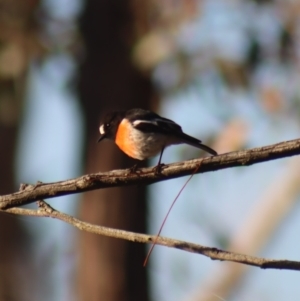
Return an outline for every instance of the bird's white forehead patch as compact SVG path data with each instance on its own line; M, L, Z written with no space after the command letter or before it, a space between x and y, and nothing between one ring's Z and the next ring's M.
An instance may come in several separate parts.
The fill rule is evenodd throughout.
M99 127L99 131L101 135L105 134L104 124L103 124Z

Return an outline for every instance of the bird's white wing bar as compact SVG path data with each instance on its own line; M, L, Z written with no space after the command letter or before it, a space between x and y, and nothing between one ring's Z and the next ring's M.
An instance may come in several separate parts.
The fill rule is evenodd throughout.
M141 124L150 124L158 126L160 122L161 123L165 123L168 124L177 125L174 121L165 119L154 119L152 120L136 120L133 122L133 126L137 126Z
M134 127L137 127L138 125L145 124L151 124L155 126L158 126L157 122L154 120L155 121L143 120L136 120L132 123Z

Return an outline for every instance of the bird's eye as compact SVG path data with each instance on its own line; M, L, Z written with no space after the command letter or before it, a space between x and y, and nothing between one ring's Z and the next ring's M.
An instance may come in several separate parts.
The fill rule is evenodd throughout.
M109 128L110 126L109 122L108 124L107 122L105 125L106 128Z

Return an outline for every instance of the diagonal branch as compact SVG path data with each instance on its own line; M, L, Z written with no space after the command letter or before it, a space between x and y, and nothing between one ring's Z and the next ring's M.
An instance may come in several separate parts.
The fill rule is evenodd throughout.
M0 210L0 211L8 213L32 216L41 217L51 217L65 222L81 230L110 237L122 239L134 242L145 243L152 243L154 242L159 245L170 247L193 253L201 254L210 258L213 260L229 261L259 267L265 269L275 269L296 270L300 270L300 262L287 260L277 260L261 258L222 250L216 248L208 247L188 242L157 236L142 234L95 225L81 221L71 216L56 210L43 201L38 201L39 210L37 210L18 208L12 208L5 210Z
M81 193L81 192L112 187L121 186L148 184L189 175L194 172L197 167L198 169L197 173L201 173L219 170L232 167L245 166L300 154L300 139L297 139L268 146L242 151L228 153L216 156L170 164L163 167L160 175L156 174L152 168L147 168L139 169L136 174L130 173L128 169L124 170L116 170L108 172L101 172L82 176L78 178L52 183L38 183L35 185L23 185L21 191L12 194L0 196L0 209L5 209L20 206L34 202L38 200L52 198L69 194Z

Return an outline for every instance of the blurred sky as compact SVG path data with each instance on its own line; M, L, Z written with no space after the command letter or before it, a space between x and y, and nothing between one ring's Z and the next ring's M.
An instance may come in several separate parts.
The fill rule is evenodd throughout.
M294 63L282 61L280 57L280 32L285 21L285 14L279 10L278 2L262 5L258 5L251 1L226 1L208 0L199 1L195 17L178 25L173 41L177 52L186 57L187 65L183 72L177 55L172 56L153 68L153 80L162 95L161 114L178 122L186 132L216 147L218 151L231 151L230 147L248 148L265 145L299 137L298 101L299 89L299 49L295 50ZM18 182L56 181L78 176L81 172L80 160L82 147L82 120L76 94L70 90L70 82L76 72L76 63L63 47L59 48L42 64L33 63L31 68L26 110L20 140L20 146L17 164L19 172ZM194 176L178 200L165 225L162 235L205 245L224 248L264 193L285 170L290 159L284 159L248 167L228 169ZM148 266L151 277L153 300L185 300L216 267L224 264L198 255L156 246ZM39 252L41 263L53 249L57 253L56 260L51 265L59 280L55 283L57 300L73 300L71 288L64 285L72 271L76 258L73 248L73 238L76 233L71 227L57 221L44 219L35 220L31 219L26 225L32 226L39 240L40 248L46 252ZM300 298L299 276L298 272L249 268L247 275L230 300L296 300ZM270 258L299 260L300 244L296 238L300 227L299 206L295 205L258 255ZM173 200L188 178L180 178L150 186L150 210L149 233L155 234ZM245 61L253 35L263 50L263 59L249 77L247 86L230 86L216 64L216 60L225 60L237 65ZM65 28L56 28L55 23L45 26L45 33L55 36L74 27L82 5L80 0L44 0L44 5L52 18L64 20ZM167 163L200 156L197 151L183 145L165 150L163 162ZM54 207L65 212L74 213L77 195L50 201ZM277 93L280 97L274 111L269 109L268 101L261 98L265 91ZM188 78L182 85L182 77ZM215 296L215 301L223 298ZM98 132L95 128L95 141ZM157 157L151 163L156 164Z

